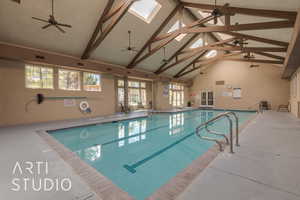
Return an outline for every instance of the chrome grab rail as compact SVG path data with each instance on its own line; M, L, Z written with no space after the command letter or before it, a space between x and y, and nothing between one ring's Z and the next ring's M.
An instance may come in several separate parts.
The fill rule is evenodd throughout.
M199 138L211 141L215 141L219 146L220 151L223 151L222 143L217 139L208 137L206 136L202 136L200 133L201 128L204 127L205 129L208 133L224 137L226 139L226 143L229 144L230 144L230 153L234 153L233 148L233 124L232 120L230 116L234 116L236 123L236 146L239 146L239 136L238 138L239 132L239 120L237 116L234 112L228 112L217 115L216 117L215 117L203 123L196 128L196 134ZM225 117L228 119L229 123L230 139L230 143L226 135L213 131L209 130L208 127L209 124L218 120Z

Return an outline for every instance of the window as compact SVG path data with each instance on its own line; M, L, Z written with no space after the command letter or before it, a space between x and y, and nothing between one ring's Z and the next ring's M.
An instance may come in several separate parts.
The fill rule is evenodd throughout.
M125 102L124 96L124 92L125 88L124 90L125 85L124 84L124 80L118 80L118 92L117 90L118 94L118 103L123 105L123 107L125 103L124 100Z
M66 90L80 90L80 73L79 71L67 70L63 69L59 69L59 89Z
M85 72L83 74L83 86L85 91L101 91L101 78L99 74L97 74L93 73Z
M171 27L167 33L170 33L175 31L181 28L181 27L185 27L186 25L178 20L179 21L174 22L176 23ZM179 43L187 34L180 34L179 36L175 38ZM183 24L180 24L181 23Z
M129 81L128 84L128 96L129 106L146 106L146 83L144 82L133 81Z
M191 49L196 48L203 46L203 39L201 38L199 39L190 46Z
M184 104L184 86L177 84L170 84L169 87L169 104L173 105L175 107L182 107Z
M208 52L205 57L207 58L211 58L216 56L217 55L217 51L216 50L212 50Z
M201 94L201 105L204 106L213 106L214 104L214 93L211 91L202 91Z
M129 12L134 15L138 17L144 21L148 23L150 23L155 16L159 11L161 7L161 5L155 0L141 0L137 1L130 7Z
M53 68L44 67L36 65L27 65L26 64L25 69L26 88L39 89L53 89Z
M143 107L147 105L147 100L146 95L147 97L146 88L146 84L145 82L135 81L128 81L128 102L129 106L134 106ZM125 84L124 80L118 80L118 103L124 105L125 103Z

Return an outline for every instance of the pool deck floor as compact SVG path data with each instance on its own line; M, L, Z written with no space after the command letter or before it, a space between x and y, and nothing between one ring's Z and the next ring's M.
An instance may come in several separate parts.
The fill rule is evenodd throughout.
M220 199L225 200L300 200L300 120L287 113L281 113L270 111L260 115L243 130L240 139L241 147L235 149L235 154L229 154L227 148L224 153L220 153L215 160L211 162L207 168L199 174L187 188L177 199L188 200L216 200ZM136 113L132 115L82 120L71 120L59 122L55 122L0 128L0 200L4 199L17 200L21 199L40 200L40 199L47 200L59 199L68 200L93 200L100 199L86 183L72 169L56 152L52 150L36 132L37 130L59 128L66 126L75 126L87 124L95 122L103 122L114 119L118 120L129 117L140 117L145 116L145 113ZM47 192L23 191L15 192L11 190L13 178L18 178L30 177L30 174L14 175L12 173L14 165L17 161L21 162L30 161L48 161L49 165L49 169L48 178L53 178L61 176L70 178L72 182L72 189L68 192L58 191Z
M236 152L232 155L225 153L220 153L215 160L211 162L207 168L193 180L193 181L181 195L176 199L181 200L216 200L220 199L225 200L300 200L300 120L287 113L280 113L270 111L260 115L244 129L240 138L241 147L235 149Z

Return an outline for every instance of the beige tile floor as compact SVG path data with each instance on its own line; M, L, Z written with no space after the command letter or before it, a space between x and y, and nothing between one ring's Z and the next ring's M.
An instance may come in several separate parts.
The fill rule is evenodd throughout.
M232 155L222 153L200 174L196 178L189 186L179 197L180 200L193 199L197 200L201 199L206 200L216 200L220 199L225 200L300 200L300 120L295 118L288 113L266 112L246 127L241 136L241 147Z

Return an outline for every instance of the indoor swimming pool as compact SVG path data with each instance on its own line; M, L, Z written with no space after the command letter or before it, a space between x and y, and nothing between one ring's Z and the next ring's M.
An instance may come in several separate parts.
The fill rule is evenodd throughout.
M84 161L108 178L115 184L122 189L127 192L135 199L144 199L150 196L158 189L165 184L194 161L211 148L215 143L210 141L203 140L195 135L195 128L202 123L225 111L209 110L195 110L185 112L170 114L156 114L149 117L86 126L52 131L48 131L51 135L70 150L75 153ZM210 129L221 132L228 132L228 123L223 119L210 125ZM240 126L253 116L256 112L236 112L239 118Z

